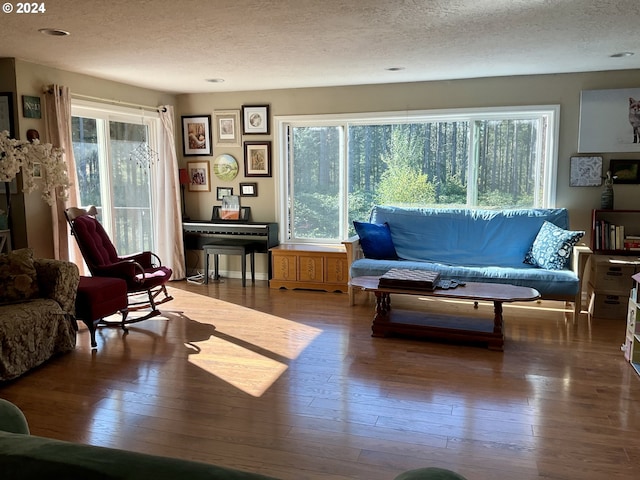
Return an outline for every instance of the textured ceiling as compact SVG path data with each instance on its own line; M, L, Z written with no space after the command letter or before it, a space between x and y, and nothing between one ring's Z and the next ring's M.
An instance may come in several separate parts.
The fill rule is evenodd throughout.
M640 68L640 0L192 0L48 0L45 14L0 13L0 57L13 57L48 66L173 93L211 92L423 81L513 75L559 73ZM56 28L72 32L69 37L50 37L38 33L39 28ZM611 53L634 51L636 55L624 58L610 58ZM210 78L223 78L224 83L214 84L205 81ZM385 70L391 67L403 67L398 71Z

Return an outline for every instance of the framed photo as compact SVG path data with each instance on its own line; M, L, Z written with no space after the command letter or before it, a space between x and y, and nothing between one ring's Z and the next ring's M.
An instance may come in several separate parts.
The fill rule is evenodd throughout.
M613 182L616 184L640 184L640 160L617 160L611 159L609 165L609 169L613 177Z
M243 124L243 133L247 135L250 134L263 134L267 135L270 133L269 128L269 105L259 105L255 106L242 106Z
M578 150L581 153L629 152L640 152L640 88L630 88L626 89L590 90L582 90L580 100L580 112Z
M602 185L603 177L602 167L603 163L602 157L596 156L592 157L582 156L575 156L570 158L570 186L598 186Z
M240 122L240 110L220 110L218 111L214 111L214 130L215 146L226 147L241 147Z
M240 183L240 196L243 197L256 197L258 196L257 189L257 183Z
M0 132L5 131L5 130L9 132L10 137L14 137L13 108L13 97L11 92L6 92L4 93L0 93Z
M225 196L229 196L233 195L233 188L231 187L217 187L216 197L220 202Z
M203 116L182 116L183 138L184 156L211 156L213 153L211 139L211 115L205 115Z
M33 165L33 172L32 177L35 178L42 178L42 167L41 163L37 162L34 162Z
M191 162L187 162L187 170L189 181L188 186L188 190L194 192L211 192L210 169L209 161L193 161Z
M271 157L270 153L271 147L271 141L265 141L261 142L258 141L254 142L244 142L245 157L244 160L246 177L271 177Z
M32 96L22 95L23 117L28 118L41 119L41 101L39 96Z

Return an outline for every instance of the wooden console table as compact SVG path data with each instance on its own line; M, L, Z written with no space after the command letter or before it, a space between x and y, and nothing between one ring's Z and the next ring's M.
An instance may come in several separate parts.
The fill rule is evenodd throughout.
M348 282L349 266L347 262L346 250L343 245L285 244L270 249L272 261L272 278L269 283L270 287L275 289L282 288L296 289L295 288L345 292L348 290Z
M508 302L537 300L540 296L539 292L533 288L503 284L481 283L471 283L451 289L438 289L431 291L378 287L379 277L371 276L354 277L349 284L353 287L372 292L376 295L376 311L372 326L372 337L384 337L394 334L434 338L457 341L470 341L487 343L489 349L502 351L504 343L502 304ZM494 305L494 320L461 317L449 315L435 315L424 312L391 309L391 294L415 295L442 298L453 298L474 301L492 301Z

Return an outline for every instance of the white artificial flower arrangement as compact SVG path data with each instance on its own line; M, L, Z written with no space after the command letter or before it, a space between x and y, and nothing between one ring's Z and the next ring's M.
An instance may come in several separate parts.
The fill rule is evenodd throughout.
M32 142L11 139L8 131L2 131L0 135L0 182L11 182L18 172L22 171L24 192L30 193L42 186L42 197L49 205L53 205L56 193L59 198L66 199L70 185L67 172L67 166L63 156L63 150L48 143L42 144L37 138ZM36 182L33 175L35 163L41 163L42 182Z

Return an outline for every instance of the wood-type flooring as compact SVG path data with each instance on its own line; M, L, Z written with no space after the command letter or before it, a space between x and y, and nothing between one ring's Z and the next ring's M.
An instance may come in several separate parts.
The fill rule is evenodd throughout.
M624 359L620 348L625 336L625 319L595 319L583 314L576 320L562 302L504 304L506 341L503 352L490 351L483 346L451 344L403 338L371 338L373 304L362 294L351 308L346 294L313 291L269 289L264 281L242 288L239 278L205 285L174 282L169 285L175 300L162 306L163 315L131 326L127 336L118 328L103 327L97 332L98 350L91 351L88 331L81 323L76 349L11 382L0 384L0 396L17 404L25 412L33 435L203 461L289 479L392 479L402 471L431 465L452 469L472 480L504 479L607 480L640 478L640 378ZM410 307L492 317L492 304L482 303L477 311L468 304L413 298Z

